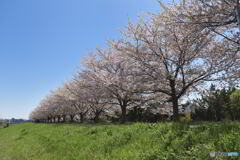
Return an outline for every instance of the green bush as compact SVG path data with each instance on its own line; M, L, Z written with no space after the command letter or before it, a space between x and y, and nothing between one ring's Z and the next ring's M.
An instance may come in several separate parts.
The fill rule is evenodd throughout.
M0 128L6 128L10 125L8 123L4 122L0 122Z

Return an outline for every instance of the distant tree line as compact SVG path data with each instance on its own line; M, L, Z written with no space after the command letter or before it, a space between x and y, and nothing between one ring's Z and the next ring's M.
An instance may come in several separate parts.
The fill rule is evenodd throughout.
M221 84L238 82L240 73L240 6L238 0L191 0L176 4L167 5L160 3L164 10L158 14L153 14L143 17L135 24L131 23L122 31L123 39L110 41L109 42L108 48L102 49L98 48L85 59L83 69L78 71L73 77L72 81L67 82L59 88L54 90L48 95L41 102L31 114L30 117L34 122L65 122L66 120L83 122L87 120L97 122L102 119L114 121L117 120L124 122L128 120L139 121L157 120L165 119L166 115L171 115L173 120L179 120L184 104L184 100L191 94L196 92L201 93L209 82L213 82ZM198 109L195 114L195 119L220 120L228 115L233 120L237 119L238 109L233 103L237 93L231 94L228 100L232 105L223 105L217 99L221 98L231 91L217 91L212 95L203 95L203 99L200 100L203 106L208 108ZM221 107L225 108L223 117L223 110L214 108ZM224 114L227 109L229 114Z

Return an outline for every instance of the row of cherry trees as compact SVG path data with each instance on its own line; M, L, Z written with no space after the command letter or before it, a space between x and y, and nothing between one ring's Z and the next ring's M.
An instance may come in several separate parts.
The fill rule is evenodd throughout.
M65 83L64 86L53 91L47 96L31 114L30 118L36 121L49 122L65 121L66 117L70 117L72 121L77 117L81 122L87 119L98 121L101 116L114 116L114 112L120 112L122 122L126 121L126 115L129 109L133 107L147 107L149 103L158 102L159 108L163 108L171 114L175 120L179 120L179 109L184 99L190 94L203 90L208 82L237 82L240 74L240 14L240 9L239 0L190 0L188 1L183 1L181 5L177 4L166 5L160 2L161 5L165 10L159 14L153 14L143 17L135 24L131 23L122 31L123 37L122 39L109 42L109 47L105 49L98 49L93 53L89 54L84 63L85 68L77 72L70 82Z

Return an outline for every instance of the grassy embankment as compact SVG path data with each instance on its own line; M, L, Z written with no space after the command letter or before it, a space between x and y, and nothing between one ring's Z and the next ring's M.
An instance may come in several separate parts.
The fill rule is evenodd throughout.
M33 124L29 123L17 125L13 125L4 129L0 129L0 160L86 160L106 160L122 160L126 159L133 160L137 159L142 160L173 160L177 159L182 160L191 160L195 159L200 160L216 159L218 158L210 158L209 152L227 152L240 151L240 123L201 123L202 127L198 128L190 128L188 123L166 123L150 124L138 123L126 125L100 125L54 124ZM229 158L223 157L218 159L237 159L238 157Z

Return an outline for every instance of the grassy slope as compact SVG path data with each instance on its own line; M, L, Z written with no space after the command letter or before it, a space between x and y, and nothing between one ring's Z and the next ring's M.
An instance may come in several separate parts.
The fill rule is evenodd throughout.
M129 125L98 125L100 126L84 125L86 126L63 124L65 125L49 124L37 124L25 123L27 124L14 125L4 129L0 129L0 160L82 160L87 159L91 160L100 159L118 160L128 159L132 160L136 159L147 160L153 160L157 159L162 160L168 159L169 160L179 159L184 160L198 159L205 160L211 159L209 156L209 152L216 151L220 152L235 151L240 151L240 123L202 123L203 127L202 128L194 129L189 128L189 124L177 123L167 123L151 124L137 123ZM226 157L221 159L227 159Z

